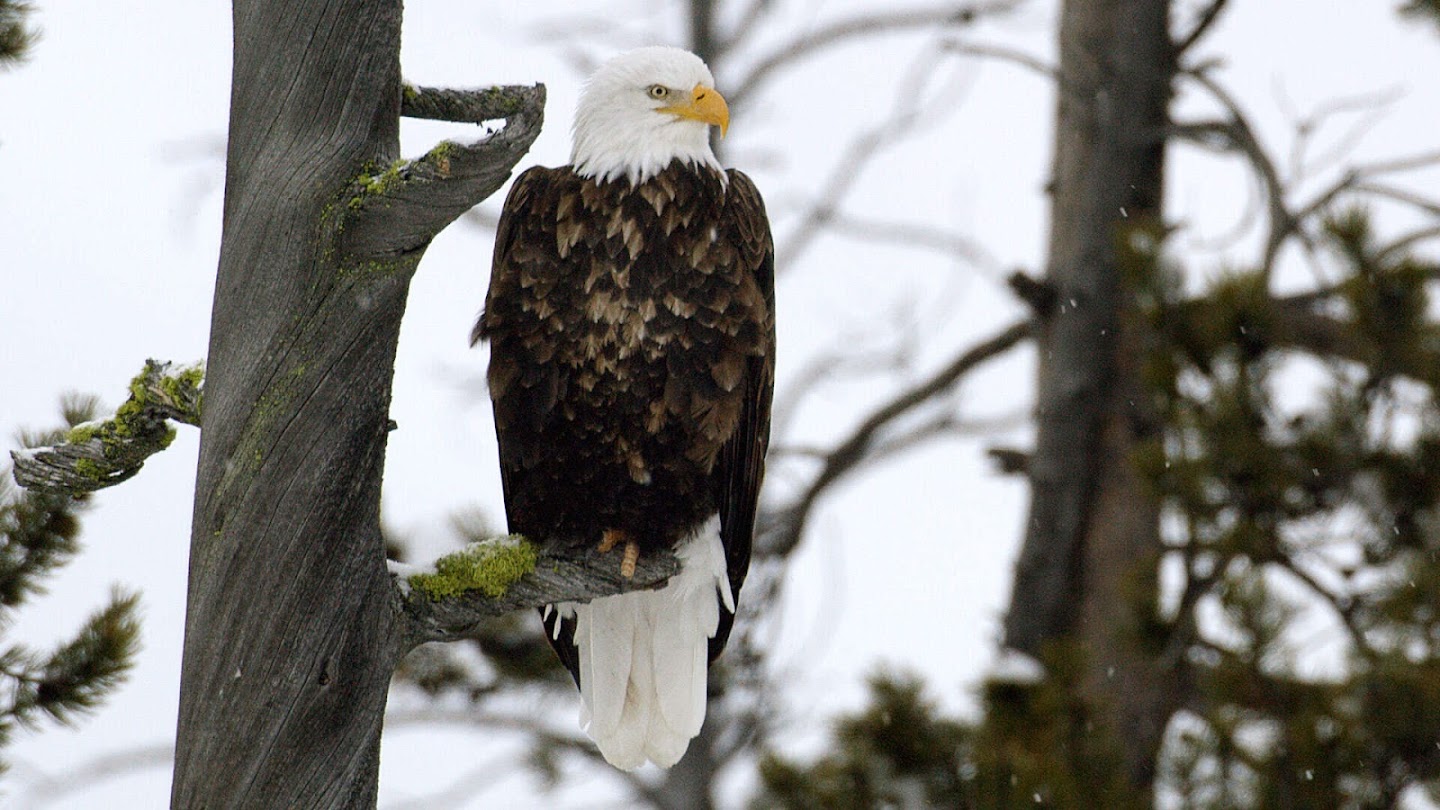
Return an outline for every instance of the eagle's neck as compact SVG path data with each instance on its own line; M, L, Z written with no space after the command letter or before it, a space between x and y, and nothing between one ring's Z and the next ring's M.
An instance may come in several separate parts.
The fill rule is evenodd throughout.
M587 119L585 109L577 115L571 158L571 164L579 176L595 179L598 183L627 178L633 186L650 179L674 163L722 171L709 142L709 127L695 125L691 122L671 122L644 129L625 126L596 114Z
M716 161L702 162L673 159L670 163L647 171L643 174L598 175L585 173L580 166L568 166L583 182L605 189L606 199L617 200L616 194L644 193L643 189L659 183L667 189L664 193L667 197L674 196L676 188L683 187L689 190L686 194L709 199L711 203L718 204L723 203L729 187L729 175Z

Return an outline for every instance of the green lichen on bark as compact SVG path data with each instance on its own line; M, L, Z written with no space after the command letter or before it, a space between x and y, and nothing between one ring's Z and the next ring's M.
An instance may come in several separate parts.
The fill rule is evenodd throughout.
M480 93L483 104L498 117L509 117L520 112L524 105L522 99L509 89L503 86L495 86L485 90Z
M75 460L74 467L75 472L88 479L98 482L104 479L106 472L105 468L99 463L85 458Z
M421 162L433 166L436 173L441 177L449 177L451 170L451 156L462 147L454 142L446 140L441 142L434 147L421 158Z
M489 598L503 597L511 585L534 570L538 559L535 547L519 534L504 537L471 544L459 551L436 559L434 573L411 574L406 580L411 586L423 592L433 600L459 596L469 591L478 590Z
M203 397L203 368L198 365L177 367L150 359L128 386L129 398L108 418L84 422L71 428L58 445L13 453L16 481L29 488L74 494L97 490L126 480L137 472L148 457L168 447L177 435L170 420L199 426Z
M203 367L195 365L172 372L169 364L148 360L143 371L132 379L128 387L130 397L107 419L84 423L71 429L65 439L73 445L98 441L107 459L119 460L131 454L130 443L141 440L154 444L156 450L167 448L175 436L175 430L166 423L167 418L198 425L202 398Z
M360 209L370 197L385 195L405 181L404 170L411 161L399 158L383 171L378 173L367 171L361 174L355 179L353 193L347 204L351 210Z
M182 402L193 392L198 402L202 389L204 374L203 366L196 364L179 370L171 374L160 377L159 384L162 394L171 401Z

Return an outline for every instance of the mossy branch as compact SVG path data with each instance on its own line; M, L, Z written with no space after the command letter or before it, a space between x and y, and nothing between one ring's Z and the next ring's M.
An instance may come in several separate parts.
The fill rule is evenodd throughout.
M593 544L564 545L556 551L547 544L536 544L516 534L475 542L424 567L391 562L391 572L402 611L408 619L413 643L462 639L480 621L526 608L537 608L560 602L587 602L600 597L659 587L680 569L678 561L669 552L649 552L641 556L632 579L620 576L621 553L600 553Z
M176 366L172 363L147 360L143 371L130 381L128 400L110 417L73 426L60 444L12 451L14 480L22 486L35 491L77 495L98 490L123 482L136 474L150 456L166 448L176 435L170 421L196 426L200 424L203 393L203 369L201 365Z
M434 88L405 84L403 88L401 116L413 118L479 124L484 122L538 113L543 107L545 95L544 85L524 86L498 86L482 89L462 89Z
M504 127L471 144L445 140L418 159L397 161L388 167L367 172L354 179L345 200L340 247L350 257L377 258L401 256L423 248L449 223L499 189L539 133L543 122L545 87L539 84L532 86L503 86L477 90L432 89L406 85L403 90L401 111L404 116L477 124L504 119Z

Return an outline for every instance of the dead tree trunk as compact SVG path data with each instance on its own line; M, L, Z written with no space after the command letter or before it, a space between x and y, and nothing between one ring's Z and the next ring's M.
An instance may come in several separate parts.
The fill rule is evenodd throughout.
M1047 278L1055 304L1040 324L1037 446L1029 465L1033 499L1005 628L1006 645L1042 658L1049 642L1075 641L1086 664L1080 678L1083 702L1119 744L1130 783L1148 793L1159 743L1173 700L1167 674L1135 644L1137 593L1152 592L1159 549L1158 506L1133 467L1131 452L1153 429L1139 385L1136 324L1130 316L1120 269L1123 240L1145 233L1162 218L1165 135L1175 62L1168 32L1168 0L1066 0L1060 28L1060 69Z
M418 161L398 161L398 120L403 99L399 65L401 0L237 0L234 5L234 62L222 245L213 311L195 506L172 808L229 807L366 808L375 804L380 729L392 670L413 639L384 563L378 512L396 341L411 276L431 236L498 187L539 130L540 88L526 88L534 97L486 96L502 106L476 115L511 119L503 134L476 145L443 144Z

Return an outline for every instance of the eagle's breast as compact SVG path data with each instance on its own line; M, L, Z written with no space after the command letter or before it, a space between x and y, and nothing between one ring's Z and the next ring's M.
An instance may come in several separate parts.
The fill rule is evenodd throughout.
M528 463L602 472L609 470L649 486L658 468L677 487L703 488L722 447L736 429L744 403L746 361L765 352L770 313L753 271L760 257L741 254L749 243L727 211L727 179L716 170L678 163L635 185L624 179L599 183L566 171L535 190L510 245L511 281L493 289L481 326L493 344L490 381L499 420L526 423L534 444L518 455Z

